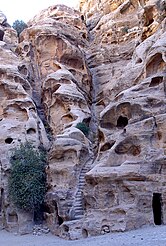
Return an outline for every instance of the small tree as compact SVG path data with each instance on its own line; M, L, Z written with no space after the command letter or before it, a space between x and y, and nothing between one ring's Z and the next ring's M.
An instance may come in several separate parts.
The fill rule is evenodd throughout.
M15 148L13 154L10 159L11 165L11 169L8 182L9 188L9 195L12 201L16 207L22 209L26 211L32 211L34 212L39 210L41 205L43 204L46 190L46 175L45 170L46 156L44 152L37 150L33 147L31 143L27 142L25 144L21 144L19 148Z
M88 136L89 132L89 127L85 124L87 123L81 122L79 123L77 123L76 128L77 128L83 132L85 136Z
M26 28L27 28L27 25L24 21L20 20L16 20L13 24L12 26L17 32L18 37L22 31Z

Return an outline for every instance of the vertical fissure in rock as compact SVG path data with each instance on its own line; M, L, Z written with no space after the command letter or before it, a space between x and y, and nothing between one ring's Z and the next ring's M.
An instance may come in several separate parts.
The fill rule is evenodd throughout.
M100 82L95 72L90 66L90 56L88 53L91 49L90 50L91 40L94 40L93 39L89 30L88 31L88 39L89 43L88 47L84 49L84 54L85 54L84 58L90 73L91 81L90 80L91 85L90 96L91 101L90 106L91 116L89 124L89 133L88 137L91 142L90 150L91 154L89 154L89 157L85 160L81 170L80 171L78 179L78 188L76 192L74 202L70 210L69 215L69 216L71 220L76 219L80 219L83 217L84 213L84 207L83 190L86 182L85 179L85 175L92 167L96 159L98 151L99 143L98 133L100 132L98 131L99 125L99 116L96 105L99 92L99 82Z
M94 160L97 155L99 143L98 132L99 134L99 114L97 110L97 106L96 105L99 92L99 83L100 83L98 78L96 75L95 70L94 72L92 67L91 69L90 63L90 59L91 55L86 53L90 52L91 54L91 48L90 48L93 38L91 37L92 35L87 25L88 37L89 37L88 40L89 41L88 50L85 51L86 55L85 58L87 62L88 68L90 72L91 76L91 90L90 94L91 98L91 104L90 108L91 114L91 119L89 124L90 132L89 136L90 140L92 143L92 150L94 154Z
M32 43L30 46L30 51L31 61L30 65L31 75L31 81L32 79L31 85L33 89L33 93L32 96L36 106L37 112L39 117L43 123L44 124L48 139L51 140L52 138L52 134L51 134L49 125L45 115L44 108L42 100L42 79L40 73L38 62L36 58L37 56L35 48L36 50L36 48L32 46ZM41 137L41 130L40 121L38 121L38 125L39 139L42 144Z
M4 218L4 190L2 187L0 190L0 228L1 230L4 226L4 221L2 220L4 220L3 216Z

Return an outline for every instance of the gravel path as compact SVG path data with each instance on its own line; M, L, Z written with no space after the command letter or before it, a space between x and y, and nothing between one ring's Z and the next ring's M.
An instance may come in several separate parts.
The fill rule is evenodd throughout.
M7 231L0 231L0 246L131 246L129 245L138 246L166 246L166 226L155 226L153 227L144 228L127 232L119 233L113 233L101 236L87 238L87 239L72 241L67 241L59 238L50 234L38 236L30 235L25 235L21 236L6 232Z

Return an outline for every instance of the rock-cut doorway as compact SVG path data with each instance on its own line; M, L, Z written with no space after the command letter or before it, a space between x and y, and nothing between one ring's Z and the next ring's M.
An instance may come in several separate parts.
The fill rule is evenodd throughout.
M162 218L163 217L162 214L162 198L161 193L153 193L153 198L152 202L153 212L154 221L155 225L161 225L163 223Z

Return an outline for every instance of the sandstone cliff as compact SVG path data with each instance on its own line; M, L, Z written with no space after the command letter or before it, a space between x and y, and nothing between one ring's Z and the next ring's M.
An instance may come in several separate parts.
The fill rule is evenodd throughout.
M1 191L0 206L1 214L0 219L1 226L11 230L23 230L28 230L22 218L22 214L13 207L8 198L7 185L7 179L10 166L9 159L12 149L20 143L30 139L36 146L43 145L48 151L48 165L47 172L48 188L45 204L43 208L44 222L53 233L62 237L72 239L107 233L113 231L122 231L140 227L144 225L166 223L165 212L165 174L166 132L165 123L166 113L165 104L166 92L165 88L166 66L166 44L165 1L148 1L128 0L104 1L80 0L80 12L62 5L52 6L35 16L28 24L28 28L24 30L18 40L15 32L7 23L6 17L0 12L0 31L1 73L0 86L1 104L0 108L1 118L0 124L1 138L1 160L0 185ZM81 122L89 128L89 135L84 134L76 125Z

